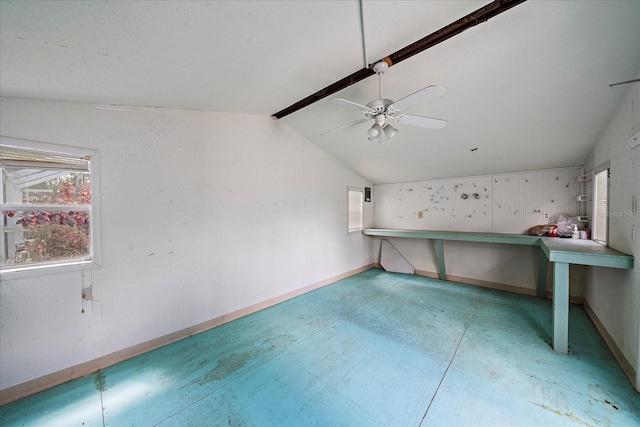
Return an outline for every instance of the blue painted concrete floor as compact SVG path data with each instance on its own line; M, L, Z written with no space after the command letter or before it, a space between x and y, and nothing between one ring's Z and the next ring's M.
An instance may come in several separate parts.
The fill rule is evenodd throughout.
M560 355L551 350L551 304L549 300L409 275L394 274L372 269L270 308L118 364L93 374L0 407L0 425L6 426L356 426L640 426L640 394L634 390L581 307L571 305L569 342L574 354Z

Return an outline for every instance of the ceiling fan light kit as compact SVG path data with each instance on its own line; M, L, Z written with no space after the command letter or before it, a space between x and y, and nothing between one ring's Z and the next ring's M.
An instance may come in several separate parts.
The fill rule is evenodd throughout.
M385 125L381 128L382 132L379 131L379 124L374 124L368 133L369 135L369 141L374 142L381 144L384 142L382 136L383 132L388 141L390 139L397 134L398 130L392 126L388 124ZM375 129L375 132L371 131ZM372 133L376 133L373 136Z
M392 126L387 124L383 128L383 130L388 139L390 139L397 134L398 130Z
M369 129L368 133L370 137L376 137L379 135L382 128L381 127L378 123L376 123Z

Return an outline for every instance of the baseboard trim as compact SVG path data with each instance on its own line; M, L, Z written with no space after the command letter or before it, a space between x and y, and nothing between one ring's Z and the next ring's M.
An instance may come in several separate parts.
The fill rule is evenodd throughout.
M627 359L596 314L587 302L585 302L584 307L587 314L600 334L617 361L624 373L636 390L640 391L639 387L636 384L636 371L631 363Z
M446 277L447 280L477 286L498 290L521 294L536 296L536 290L532 288L528 288L504 284L465 277L461 276L451 275L447 274Z
M94 373L100 370L147 352L211 329L231 321L259 311L322 287L370 269L378 265L373 263L321 281L270 299L187 328L144 342L74 366L10 387L0 390L0 406L72 380Z
M599 333L614 356L624 373L636 390L640 391L640 384L636 385L636 371L633 366L625 356L597 316L584 297L570 296L570 302L576 304L582 305L591 320ZM471 285L535 296L537 291L534 289L520 287L458 276L450 275L446 275L447 280ZM439 279L438 273L429 271L415 270L415 274L418 275ZM551 300L553 293L547 290L546 298Z
M446 274L446 280L476 286L516 293L533 296L536 296L536 289L510 285L470 278L466 277ZM415 274L436 279L440 279L437 272L426 271L422 270L415 270ZM584 298L577 296L570 296L570 303L579 304L584 304ZM552 292L547 291L546 296L547 300L552 298Z

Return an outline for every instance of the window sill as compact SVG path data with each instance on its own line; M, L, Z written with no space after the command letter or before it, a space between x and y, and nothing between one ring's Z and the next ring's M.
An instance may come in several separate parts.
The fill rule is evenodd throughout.
M33 277L43 276L95 269L102 267L94 260L90 260L88 261L75 261L63 263L24 267L18 268L7 267L0 269L0 274L3 280L19 279Z

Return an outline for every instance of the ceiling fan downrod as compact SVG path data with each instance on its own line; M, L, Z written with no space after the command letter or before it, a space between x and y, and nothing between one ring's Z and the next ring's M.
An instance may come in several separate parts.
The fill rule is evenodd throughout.
M392 61L387 56L381 60L369 66L378 76L379 84L379 98L377 99L382 99L381 90L381 75L392 65Z
M369 107L377 110L378 114L373 117L375 122L368 131L369 141L374 142L383 143L382 134L383 132L389 140L399 131L386 123L386 114L387 106L393 102L389 100L383 100L381 92L382 79L382 75L392 64L391 59L387 57L375 63L370 65L370 67L378 76L378 100L366 105Z
M448 25L393 53L384 58L396 64L463 32L472 27L485 22L494 17L526 1L524 0L495 0L490 3ZM374 74L370 67L366 67L316 92L280 111L276 112L271 116L280 119L362 80Z

